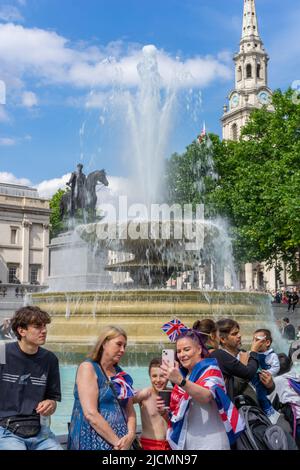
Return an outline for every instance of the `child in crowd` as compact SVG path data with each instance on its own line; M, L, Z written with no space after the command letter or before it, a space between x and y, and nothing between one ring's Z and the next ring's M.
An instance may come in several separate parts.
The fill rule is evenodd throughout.
M142 430L142 435L140 440L143 450L170 450L170 446L166 440L167 424L166 420L161 415L158 411L156 401L159 391L166 389L167 383L168 381L163 377L163 372L160 368L162 362L160 358L151 359L149 366L149 374L151 382L151 387L146 388L138 392L134 399L134 403L139 403L141 412Z
M273 400L277 396L280 402L284 406L282 410L293 431L293 435L299 448L300 444L300 375L294 367L291 358L283 353L278 354L280 365L280 370L274 381L275 385L275 389L270 396L270 399Z
M259 341L264 340L258 354L259 366L258 370L251 382L255 387L259 403L265 413L273 424L276 423L280 415L273 407L267 395L267 390L260 380L259 375L260 370L267 370L273 377L277 375L280 369L280 365L278 357L276 353L270 347L272 343L272 338L270 330L266 329L259 329L254 332L254 340Z

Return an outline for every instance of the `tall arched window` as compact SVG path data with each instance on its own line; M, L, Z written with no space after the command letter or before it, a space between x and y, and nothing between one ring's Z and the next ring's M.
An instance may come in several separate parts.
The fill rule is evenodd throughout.
M261 78L261 64L257 64L257 78Z
M241 81L242 79L242 68L240 65L237 70L237 81Z
M238 128L236 123L234 123L231 128L231 134L232 140L237 141L238 139Z
M251 64L247 64L246 69L246 78L252 78L252 68Z

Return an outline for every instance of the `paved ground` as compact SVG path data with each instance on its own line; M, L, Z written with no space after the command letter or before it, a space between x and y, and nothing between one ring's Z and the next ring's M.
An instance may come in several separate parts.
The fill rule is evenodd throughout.
M295 327L300 326L300 306L298 305L293 313L292 310L288 311L288 305L282 304L272 304L273 306L274 315L276 319L281 319L285 317L288 317L290 321Z

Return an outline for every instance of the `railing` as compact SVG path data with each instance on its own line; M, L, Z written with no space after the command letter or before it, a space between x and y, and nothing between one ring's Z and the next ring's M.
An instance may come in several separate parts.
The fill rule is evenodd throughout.
M1 282L0 287L0 297L1 297L5 298L6 296L19 298L23 298L26 294L33 293L41 292L47 289L49 287L44 285L24 284L20 284L12 283L2 284Z

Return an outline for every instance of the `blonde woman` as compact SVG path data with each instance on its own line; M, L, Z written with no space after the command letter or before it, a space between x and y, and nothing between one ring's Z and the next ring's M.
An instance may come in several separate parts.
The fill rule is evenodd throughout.
M136 434L136 417L132 402L134 394L131 377L117 365L125 352L127 337L125 331L118 327L108 326L102 331L94 348L88 359L81 363L78 369L75 383L74 394L75 399L69 431L68 448L72 450L126 450L130 448Z

